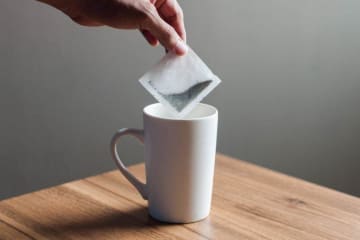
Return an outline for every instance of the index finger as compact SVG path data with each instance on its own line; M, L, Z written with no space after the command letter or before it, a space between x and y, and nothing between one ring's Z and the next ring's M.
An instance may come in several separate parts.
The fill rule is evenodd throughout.
M184 42L186 42L186 33L184 21L183 12L180 6L176 0L160 0L155 3L155 5L157 9L159 14L168 24L172 26Z

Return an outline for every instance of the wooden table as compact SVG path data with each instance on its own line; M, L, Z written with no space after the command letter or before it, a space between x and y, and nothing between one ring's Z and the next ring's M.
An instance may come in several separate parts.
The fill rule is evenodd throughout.
M301 180L222 155L217 154L213 201L211 215L205 220L194 223L182 225L168 224L157 222L149 217L146 207L146 203L127 181L116 171L106 173L2 201L0 203L0 239L163 239L289 239L332 239L336 240L345 239L360 240L360 199L355 197ZM144 176L144 165L140 164L129 168L138 176Z

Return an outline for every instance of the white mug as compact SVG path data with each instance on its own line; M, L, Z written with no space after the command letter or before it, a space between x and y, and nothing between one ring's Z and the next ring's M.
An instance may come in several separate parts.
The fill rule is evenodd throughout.
M159 102L148 106L143 109L144 130L124 128L117 131L111 140L111 154L121 172L135 187L140 193L144 199L148 200L148 207L150 215L157 220L175 223L185 223L197 221L205 218L209 215L211 204L216 146L218 114L216 108L206 104L198 104L192 112L184 119L177 119L168 114ZM146 184L142 183L130 173L120 159L116 147L117 141L124 135L132 135L144 143L145 150Z

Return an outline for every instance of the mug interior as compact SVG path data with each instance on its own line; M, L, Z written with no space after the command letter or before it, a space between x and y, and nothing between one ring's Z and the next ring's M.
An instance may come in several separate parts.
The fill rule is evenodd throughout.
M217 114L217 109L211 105L200 103L194 107L194 109L188 114L184 117L180 119L174 116L168 111L166 109L161 103L156 103L149 105L144 108L144 113L149 116L163 119L176 120L193 120L200 119L212 116L216 114Z

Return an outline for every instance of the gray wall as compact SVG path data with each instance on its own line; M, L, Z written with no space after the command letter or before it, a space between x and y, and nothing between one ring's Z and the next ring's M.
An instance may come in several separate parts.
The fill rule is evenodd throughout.
M185 13L189 42L195 50L224 81L205 101L218 107L220 114L218 150L224 153L349 193L360 196L360 19L359 15L360 1L299 0L295 1L282 0L264 1L255 0L229 1L180 1ZM110 158L108 151L109 138L116 129L124 126L142 127L141 112L143 106L155 101L142 88L136 80L164 54L161 48L150 48L137 31L120 31L107 28L87 28L76 25L61 13L36 1L2 0L0 4L0 81L0 198L4 198L110 170L115 167ZM126 139L120 147L122 156L128 164L142 161L142 148L133 139Z

